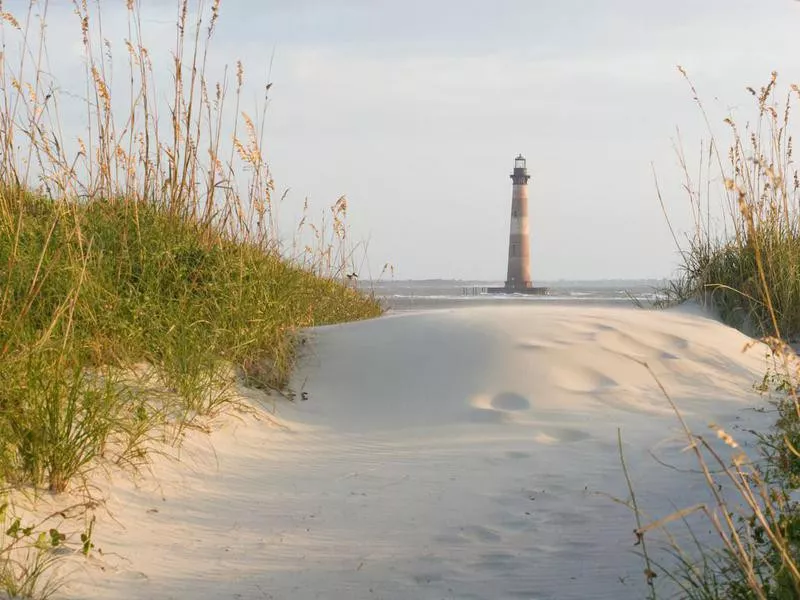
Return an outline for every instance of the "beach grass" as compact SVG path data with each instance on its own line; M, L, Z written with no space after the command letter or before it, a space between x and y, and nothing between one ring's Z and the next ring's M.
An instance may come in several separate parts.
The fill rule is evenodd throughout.
M673 409L709 491L710 501L680 510L648 524L637 526L637 536L644 538L654 530L668 533L669 552L676 560L660 572L679 589L676 597L692 599L782 600L800 597L800 505L796 499L800 483L800 361L792 345L800 335L800 181L793 157L793 104L800 94L796 84L782 90L775 72L761 89L745 88L755 101L755 115L742 126L731 115L723 119L729 133L727 144L714 135L711 121L695 87L680 67L712 136L703 153L702 181L692 180L684 153L678 150L696 228L686 244L679 244L683 260L680 276L667 293L674 300L695 299L715 311L725 321L763 342L768 361L763 380L753 384L765 397L765 407L775 415L775 422L766 430L740 433L750 441L745 445L730 432L712 424L713 435L724 442L723 451L702 434L690 429L667 390L656 379L665 399ZM695 548L686 549L676 542L665 523L684 523L691 513L699 513L719 544L700 543L691 531ZM722 198L722 210L714 210L716 198Z
M798 210L800 199L800 180L794 163L792 129L793 104L800 96L800 91L795 84L782 91L778 86L777 73L773 73L767 84L758 89L746 88L755 103L753 118L740 125L732 115L723 119L729 133L727 144L716 137L698 93L687 77L694 98L710 129L711 140L704 147L699 166L690 168L682 149L677 153L685 175L685 185L694 218L694 230L685 243L677 242L682 258L678 281L669 292L670 297L693 298L712 305L726 322L756 336L773 335L793 340L800 336L800 217ZM696 172L701 174L700 180L689 175Z
M133 466L145 459L147 441L166 438L161 429L185 427L199 416L212 414L229 401L235 380L269 390L287 386L302 328L378 316L383 309L372 295L355 289L344 276L354 256L346 235L346 200L340 197L331 209L332 226L327 234L318 228L314 245L290 255L274 223L272 196L275 186L263 154L263 114L256 120L240 108L245 68L237 62L230 72L208 73L207 62L222 6L176 2L175 46L163 69L142 43L142 19L137 1L126 2L130 37L124 41L129 89L112 98L110 44L102 36L101 13L84 2L74 2L73 30L83 49L85 122L61 123L58 73L49 71L46 35L50 5L31 1L25 14L0 13L0 35L16 52L0 53L0 483L5 490L41 488L60 493L102 460ZM41 576L43 555L37 552L35 566L11 561L10 546L0 549L0 588L14 597L43 597L52 586ZM155 395L135 382L143 364L164 393ZM172 79L168 95L159 86L167 73ZM5 532L14 520L4 509L2 528ZM61 132L79 130L74 140Z

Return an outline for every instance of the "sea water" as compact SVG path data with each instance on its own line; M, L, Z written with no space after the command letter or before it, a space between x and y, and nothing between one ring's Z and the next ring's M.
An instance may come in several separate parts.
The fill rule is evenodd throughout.
M477 306L508 303L535 304L539 303L586 304L626 307L649 306L664 296L661 291L669 283L664 280L620 280L575 281L564 280L554 281L537 281L535 285L550 288L548 295L538 296L515 294L498 294L480 293L481 289L503 286L502 282L462 280L393 280L373 282L361 285L362 289L372 290L382 301L390 312L452 308L462 306Z

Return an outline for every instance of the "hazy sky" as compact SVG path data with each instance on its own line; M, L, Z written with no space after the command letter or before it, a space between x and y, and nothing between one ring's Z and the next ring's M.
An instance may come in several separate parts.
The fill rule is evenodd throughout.
M760 87L776 69L783 84L800 81L800 2L789 0L482 0L223 0L214 60L221 64L242 59L256 95L273 56L266 150L279 190L290 189L281 216L293 219L307 196L318 210L347 195L354 236L368 240L372 271L390 261L398 278L470 278L502 280L505 276L513 158L521 152L529 159L533 279L670 276L677 264L677 255L655 194L650 163L655 164L670 215L679 231L690 227L689 210L672 146L677 126L694 162L701 138L708 138L687 86L674 66L685 66L707 104L716 128L731 107L744 118L754 114L745 86ZM173 2L143 0L152 53L166 52L172 36ZM107 37L113 37L114 19L105 24Z
M752 107L745 85L761 86L775 68L787 83L800 80L800 3L789 0L672 0L666 3L646 0L418 0L396 1L288 0L263 2L227 1L219 34L226 55L242 55L248 64L263 65L274 50L272 103L270 107L269 152L278 185L290 187L292 203L307 195L317 202L328 202L347 193L355 234L370 238L369 256L374 266L390 260L399 277L505 278L513 157L520 152L529 158L533 279L668 276L678 260L655 193L650 164L654 162L675 225L687 229L691 223L672 146L677 126L693 157L705 132L689 91L674 66L679 63L688 70L718 123L730 106Z

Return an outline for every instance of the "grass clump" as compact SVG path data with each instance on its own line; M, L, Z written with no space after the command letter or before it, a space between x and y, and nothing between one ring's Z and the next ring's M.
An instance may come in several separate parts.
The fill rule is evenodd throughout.
M732 137L726 153L713 137L705 156L707 181L692 182L684 157L680 155L695 220L695 231L686 248L681 248L682 261L680 284L670 291L672 297L692 297L711 304L726 322L757 336L774 335L777 328L786 339L797 339L800 335L800 182L793 160L792 103L800 94L800 90L794 85L781 94L777 86L777 74L773 73L769 82L758 90L746 88L756 101L757 117L741 129L732 116L724 119ZM710 208L710 192L716 188L724 200L722 214ZM697 100L699 107L708 120L702 104ZM693 95L697 99L698 94L690 82ZM713 187L721 179L724 185Z
M382 311L376 300L343 283L346 202L342 199L333 207L335 237L318 241L321 252L342 258L336 267L323 260L286 258L271 220L271 178L260 152L259 127L244 113L241 117L247 137L241 142L233 125L230 160L221 161L220 132L224 130L225 85L217 85L213 96L206 79L205 62L221 3L212 4L209 15L198 14L194 38L189 37L188 2L178 2L178 57L193 57L173 64L174 98L169 102L173 118L167 133L156 127L153 64L139 40L127 41L132 88L125 126L118 133L106 76L107 47L100 60L91 44L93 16L85 4L77 5L76 31L83 37L90 89L88 130L100 133L94 152L79 139L77 156L67 157L53 95L41 63L31 63L31 56L43 56L44 37L19 26L23 20L3 12L2 25L20 36L24 51L16 70L2 54L0 144L6 150L0 168L0 375L0 431L3 437L0 479L17 484L45 485L57 492L111 446L132 449L156 420L188 422L195 416L210 413L227 400L233 365L254 385L271 389L286 385L293 364L297 331L305 327L376 316ZM170 400L157 405L142 399L119 375L140 362L152 365ZM141 31L137 4L127 3L131 31ZM24 179L33 177L30 156L36 156L38 187ZM237 102L243 83L243 67L237 63ZM204 163L198 150L205 144L210 158ZM204 16L210 21L203 37L200 25Z
M50 518L35 524L24 524L21 518L14 515L9 502L0 496L0 555L3 559L0 563L0 587L9 598L44 599L51 597L59 588L59 582L48 573L57 559L52 550L65 546L66 536L54 527L47 528L46 523Z
M675 597L697 600L786 600L800 598L800 396L800 360L790 343L800 336L800 180L793 161L792 103L800 92L793 84L783 95L778 92L776 73L761 90L746 88L756 101L757 118L742 131L731 116L724 120L731 133L731 144L726 154L713 138L705 158L710 163L705 169L707 181L697 187L691 184L685 162L681 154L695 220L695 232L683 252L682 278L669 290L673 298L694 298L711 305L726 322L760 338L768 358L769 370L755 388L767 396L776 419L766 431L752 431L747 448L719 426L711 427L724 446L690 429L664 387L659 387L676 415L710 494L708 501L644 525L637 524L636 535L640 540L654 530L666 531L672 563L660 568L664 578L676 585ZM704 537L702 542L690 531L694 547L691 552L680 546L665 523L686 521L688 514L700 515L718 544ZM714 216L708 196L703 197L697 189L712 190L715 180L724 205L720 216ZM694 87L689 85L708 124L708 119ZM651 598L657 596L655 586L650 585Z
M200 415L209 415L229 400L236 371L251 385L267 388L287 386L301 328L377 316L383 311L375 298L350 286L343 275L354 268L346 236L346 199L340 198L332 208L333 226L327 238L322 228L303 254L289 257L274 226L271 196L275 186L263 155L263 119L254 119L240 108L245 68L237 62L230 81L226 70L215 84L206 66L222 4L176 0L176 35L167 70L173 86L169 94L158 88L164 78L142 41L142 19L137 1L124 2L130 38L123 40L130 87L119 101L111 96L112 44L103 37L100 8L74 2L76 40L82 41L85 73L84 123L60 123L62 89L46 63L49 3L30 2L25 16L0 11L0 37L7 52L0 53L0 489L43 486L56 493L67 490L71 482L102 460L137 466L144 458L146 442L183 428ZM0 590L14 597L45 597L40 571L51 563L44 544L32 563L13 551L34 532L3 526L11 541L0 549ZM158 393L136 380L142 364L157 383ZM81 131L73 140L61 133L78 125Z
M91 144L78 137L73 156L61 134L58 87L44 65L48 5L31 2L25 19L4 12L0 17L3 36L16 36L21 51L16 65L7 53L0 55L0 148L0 373L0 480L63 491L72 477L114 447L118 460L133 460L136 446L157 422L185 423L213 411L227 400L233 366L253 385L269 388L285 387L293 364L297 332L304 327L375 316L382 311L376 300L343 283L349 257L345 245L346 201L342 198L333 206L333 236L317 240L316 254L287 258L273 224L271 195L274 185L261 152L263 129L239 107L245 68L236 63L234 117L224 110L228 80L212 85L205 70L210 44L221 11L220 2L194 7L183 0L177 2L176 45L171 63L172 95L166 106L173 119L159 128L157 78L152 57L141 42L141 17L137 2L126 3L131 39L125 40L131 89L123 113L115 111L107 74L113 61L108 40L95 48L101 17L84 3L75 3L75 33L83 42L87 89L85 128ZM140 363L151 365L165 393L157 403L142 397L124 374ZM223 132L230 133L230 157L224 161ZM190 8L196 8L196 23L190 23Z

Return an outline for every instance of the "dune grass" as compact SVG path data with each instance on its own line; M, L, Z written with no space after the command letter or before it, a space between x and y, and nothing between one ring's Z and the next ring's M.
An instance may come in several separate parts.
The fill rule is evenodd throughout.
M263 117L254 119L240 108L245 72L240 62L213 83L206 67L222 5L176 1L175 46L163 70L142 42L142 18L137 1L129 0L126 5L130 37L123 41L129 86L120 97L111 97L112 44L103 37L101 13L86 2L75 1L72 27L83 48L85 122L65 124L82 131L74 140L62 134L60 82L47 64L50 3L30 2L25 15L0 11L0 37L11 51L0 53L0 490L45 488L59 494L101 462L139 466L152 439L179 441L175 432L226 404L235 380L268 389L286 387L293 366L299 331L305 327L378 316L383 310L375 298L354 288L343 275L352 268L353 251L346 236L346 200L340 197L331 209L332 227L316 229L315 243L289 256L274 223L272 196L275 187L263 153ZM5 506L0 513L0 527L12 541L0 548L0 590L13 597L45 597L54 586L43 574L50 563L49 546L38 539L26 546L35 558L21 563L16 549L36 532L17 529ZM143 364L161 393L136 381ZM160 87L167 73L172 79L168 95Z
M727 451L721 451L703 435L690 429L665 388L658 383L666 401L672 406L709 491L710 501L688 508L644 525L637 524L637 538L642 539L656 529L668 535L672 565L661 569L662 578L672 582L680 599L784 600L800 598L800 505L797 494L800 489L800 361L790 343L800 337L800 179L793 160L792 111L800 91L795 85L780 93L776 73L761 89L746 88L756 101L756 117L742 130L731 116L724 120L731 134L727 152L714 136L705 151L704 181L692 182L683 154L679 154L687 176L686 187L695 217L695 232L683 249L682 277L669 292L674 299L693 298L715 309L725 321L762 340L771 366L755 387L767 397L767 410L774 410L776 421L767 431L749 432L750 444L741 444L727 431L712 425L713 435L723 441ZM681 548L665 523L685 523L688 514L699 514L720 543L715 546L700 542L691 530L694 548ZM711 130L710 121L691 81L690 89ZM723 198L721 214L712 209L713 196ZM651 579L651 598L658 595Z
M727 148L712 135L698 172L705 173L701 181L693 181L682 150L678 154L686 177L685 184L695 221L695 232L680 249L682 258L679 283L669 295L681 299L692 297L712 305L726 322L758 336L777 335L793 340L800 336L800 185L793 158L792 117L794 101L800 96L797 85L779 93L777 85L777 73L773 73L769 82L758 90L747 87L756 104L754 119L741 128L731 115L723 120L730 132L730 141ZM689 82L692 93L707 123L708 117L693 84ZM715 210L718 198L722 198L722 212Z
M124 435L127 446L137 420L149 420L154 409L114 374L140 362L152 365L175 399L169 410L184 420L213 411L227 397L221 389L233 364L239 368L250 384L268 388L284 387L292 366L298 328L378 315L378 303L338 282L291 265L277 253L243 241L226 238L210 227L145 204L134 207L100 200L70 208L22 194L17 199L18 244L14 244L14 231L3 231L0 261L9 266L3 276L5 307L0 325L3 362L0 378L3 394L0 421L6 444L0 473L5 479L37 485L47 483L52 491L62 491L71 477L102 452L110 436Z

